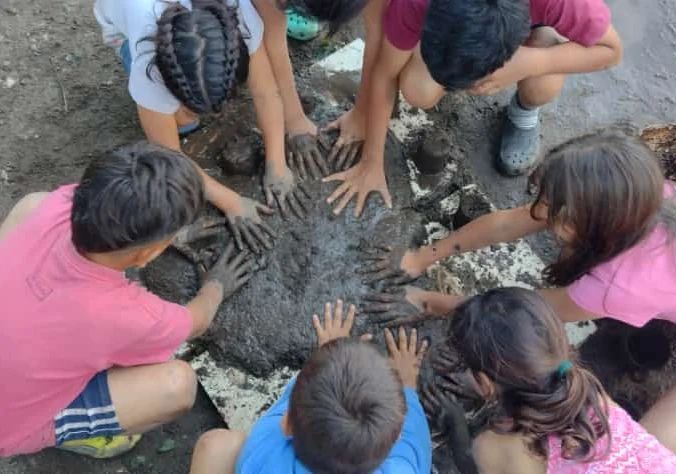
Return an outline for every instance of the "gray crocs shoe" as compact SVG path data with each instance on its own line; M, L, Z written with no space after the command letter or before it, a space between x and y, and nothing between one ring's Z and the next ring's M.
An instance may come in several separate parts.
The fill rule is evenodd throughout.
M509 176L518 176L527 173L533 167L537 160L540 146L540 126L539 122L533 129L523 129L516 127L508 117L505 117L502 131L500 151L496 163L498 170L503 174Z

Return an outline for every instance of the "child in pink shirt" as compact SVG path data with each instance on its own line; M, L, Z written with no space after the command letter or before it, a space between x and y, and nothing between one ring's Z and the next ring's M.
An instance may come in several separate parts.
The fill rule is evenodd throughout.
M451 371L443 370L436 374L451 391L455 387L496 404L496 414L488 423L488 429L474 440L473 453L480 472L511 474L547 473L552 474L667 474L676 472L676 455L664 446L609 398L594 375L576 363L562 323L550 305L535 292L519 288L501 288L472 298L459 307L450 323L448 344L459 357L460 364ZM438 389L422 389L424 403L428 413L439 413L450 401Z
M554 100L561 92L566 75L601 70L617 64L622 56L621 42L610 22L610 11L602 0L376 0L370 0L365 9L366 43L361 82L354 107L330 126L340 129L340 136L330 156L337 168L350 168L324 179L343 182L328 199L329 203L337 202L334 212L339 213L356 196L355 215L360 215L370 192L380 193L386 205L392 207L384 171L384 151L386 134L396 95L399 90L411 105L425 109L435 106L447 91L464 90L477 95L491 95L516 84L517 91L508 107L497 164L502 172L511 175L524 173L534 165L539 145L539 107Z
M184 155L142 142L100 155L89 165L79 185L64 186L51 193L32 193L18 202L0 228L0 285L3 299L0 370L2 385L0 392L0 457L33 452L53 445L98 457L108 457L130 448L139 440L137 434L169 421L192 407L197 381L191 368L182 361L168 361L183 340L201 335L211 322L221 301L246 281L249 267L242 257L233 258L232 246L205 277L201 290L189 304L182 306L164 301L124 277L127 268L144 266L165 250L181 227L192 224L205 201L202 180L194 165Z

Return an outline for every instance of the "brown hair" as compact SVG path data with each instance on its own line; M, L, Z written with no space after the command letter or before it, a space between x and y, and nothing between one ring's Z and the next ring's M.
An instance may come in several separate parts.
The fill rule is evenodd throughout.
M597 441L604 435L610 436L605 393L600 383L592 373L575 363L562 322L543 298L533 291L520 288L500 288L472 298L459 307L451 321L449 343L455 346L465 365L475 374L482 372L496 385L496 400L501 421L510 421L507 427L494 420L490 427L497 432L518 433L526 437L530 449L535 453L547 457L547 437L554 435L561 439L563 458L585 462L598 453L593 449Z
M639 140L617 132L606 131L573 139L553 149L536 173L540 191L530 211L534 217L537 205L544 204L548 210L548 225L561 224L570 226L574 231L573 241L566 243L566 249L557 261L546 268L544 274L546 281L551 285L566 286L580 278L594 267L615 257L640 241L658 224L665 224L672 239L676 232L676 205L673 199L663 199L665 180L659 158Z
M367 474L377 468L387 456L400 435L406 411L402 384L397 374L387 360L372 345L347 338L343 338L327 343L316 351L302 368L292 392L288 415L293 434L293 445L297 458L311 471L318 474L338 473L347 474Z

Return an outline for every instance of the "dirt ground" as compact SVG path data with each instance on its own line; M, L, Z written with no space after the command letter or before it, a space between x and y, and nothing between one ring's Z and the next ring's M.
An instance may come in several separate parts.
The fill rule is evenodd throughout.
M91 12L92 0L0 0L0 209L3 217L17 199L28 192L52 189L61 184L76 181L93 154L97 151L142 138L133 103L128 96L123 72L114 54L101 44L99 31ZM670 0L657 0L647 9L630 0L609 0L615 25L624 41L625 55L623 64L613 70L568 79L563 97L543 111L544 144L548 146L581 133L614 123L637 130L651 124L676 123L676 63L672 60L676 46L676 10ZM147 435L135 451L114 461L98 462L51 450L35 455L0 461L0 473L161 473L186 472L192 447L199 433L222 423L207 398L202 393L192 413L175 423ZM500 208L527 200L525 179L505 179L493 171L492 160L496 149L501 115L499 105L506 103L508 94L488 99L476 99L460 94L446 97L431 114L435 127L447 130L458 155L474 172L480 186ZM349 30L331 43L320 41L295 49L295 60L300 65L305 65L350 38ZM546 258L552 258L551 246L545 236L531 240L537 251ZM305 90L304 97L309 107L313 106L313 96ZM251 142L245 141L231 146L250 146Z

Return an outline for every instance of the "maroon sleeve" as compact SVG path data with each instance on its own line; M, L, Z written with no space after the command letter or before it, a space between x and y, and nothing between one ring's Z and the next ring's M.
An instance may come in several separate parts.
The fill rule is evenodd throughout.
M385 10L383 18L383 28L384 34L388 41L398 49L406 51L413 49L420 40L422 33L429 0L390 0Z
M553 27L558 33L572 41L588 47L596 44L607 31L610 25L611 17L610 10L603 0L531 0L531 20L534 25L541 25Z

